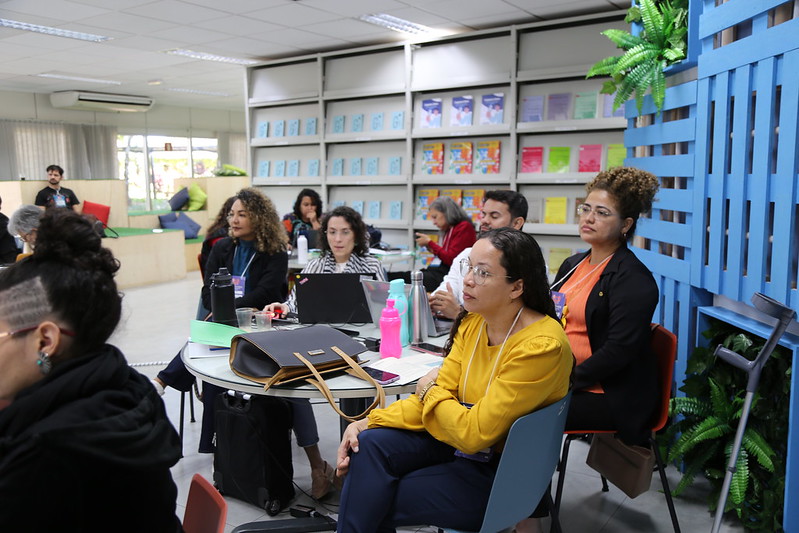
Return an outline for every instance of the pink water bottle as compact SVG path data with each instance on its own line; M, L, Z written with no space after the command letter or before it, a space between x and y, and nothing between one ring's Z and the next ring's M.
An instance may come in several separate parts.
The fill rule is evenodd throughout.
M383 309L379 323L381 335L380 350L381 358L392 357L400 358L402 349L400 338L402 323L398 310L394 307L395 301L392 299L387 299L385 308Z

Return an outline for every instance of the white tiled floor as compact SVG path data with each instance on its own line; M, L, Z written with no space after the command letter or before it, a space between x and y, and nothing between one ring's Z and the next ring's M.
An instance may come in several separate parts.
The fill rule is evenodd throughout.
M666 533L673 531L657 475L653 476L653 489L632 501L612 486L609 493L602 493L598 474L583 464L588 446L580 441L572 445L561 513L561 523L565 533L626 533L639 532ZM188 324L195 314L200 285L199 275L190 274L186 279L179 282L125 290L123 321L111 341L121 348L131 363L138 364L170 360L188 337ZM197 423L189 423L187 410L185 428L184 457L173 469L173 476L178 486L178 515L182 517L191 477L197 472L212 480L212 456L196 453L200 424L201 404L195 400ZM693 533L711 530L713 516L706 510L707 484L699 484L675 501L682 532ZM320 444L325 458L332 462L339 439L338 422L333 411L325 403L314 406L320 433ZM228 497L228 532L241 523L270 519L261 509ZM293 451L295 482L300 490L310 491L310 470L304 452L295 446ZM314 506L321 512L329 514L337 512L337 495L332 495L320 505L298 491L297 503ZM170 418L177 428L179 421L180 393L169 388L164 398ZM743 532L743 526L729 521L721 527L724 533ZM153 376L163 365L156 364L137 367L146 375ZM672 488L680 476L671 466L668 473ZM433 527L407 531L436 531ZM286 511L275 519L289 519Z

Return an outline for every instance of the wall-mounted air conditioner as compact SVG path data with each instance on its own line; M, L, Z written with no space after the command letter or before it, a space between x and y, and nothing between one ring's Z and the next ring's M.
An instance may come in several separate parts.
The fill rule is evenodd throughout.
M81 110L115 112L141 112L149 110L155 101L150 97L83 91L58 91L50 94L50 100L53 107Z

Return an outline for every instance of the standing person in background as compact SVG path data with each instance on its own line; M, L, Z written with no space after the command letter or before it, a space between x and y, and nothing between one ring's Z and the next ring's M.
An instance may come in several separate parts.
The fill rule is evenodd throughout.
M429 235L416 232L416 244L427 248L435 257L431 265L424 269L424 285L427 292L431 292L437 288L453 264L454 259L466 248L471 246L476 241L476 232L470 217L461 206L456 203L449 197L442 196L435 199L429 207L428 217L440 231L441 244L434 242ZM406 282L410 282L409 276Z
M509 190L490 190L485 193L480 214L480 235L490 230L505 227L521 230L526 220L528 212L528 202L522 194ZM472 247L467 247L454 260L448 272L439 286L431 295L429 299L431 310L438 316L449 319L454 319L462 309L463 301L463 277L460 266L461 261L468 258Z
M0 212L0 264L4 264L13 263L21 250L17 247L17 243L12 234L8 231L9 219L6 215ZM2 198L0 198L0 209L2 206Z
M63 168L57 165L51 165L47 167L48 181L48 185L38 192L34 204L39 207L48 208L56 207L69 208L77 212L81 212L78 206L80 203L74 192L70 189L60 186L64 172Z
M43 215L34 254L0 272L0 531L101 531L171 533L182 530L176 512L177 489L169 470L182 456L178 434L169 422L163 403L146 378L131 368L120 350L106 343L121 319L121 296L113 277L120 266L87 219L70 211L56 208Z
M283 218L283 223L288 233L290 246L296 246L297 238L300 233L306 233L310 230L320 230L323 208L323 204L321 198L317 192L312 189L306 188L301 190L297 197L293 207L293 212L285 215Z

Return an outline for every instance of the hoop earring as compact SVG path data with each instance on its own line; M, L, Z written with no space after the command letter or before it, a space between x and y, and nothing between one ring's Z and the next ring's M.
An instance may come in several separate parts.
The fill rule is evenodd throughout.
M51 371L52 367L52 361L50 355L43 351L39 351L38 354L37 366L38 366L40 371L43 375L47 375Z

